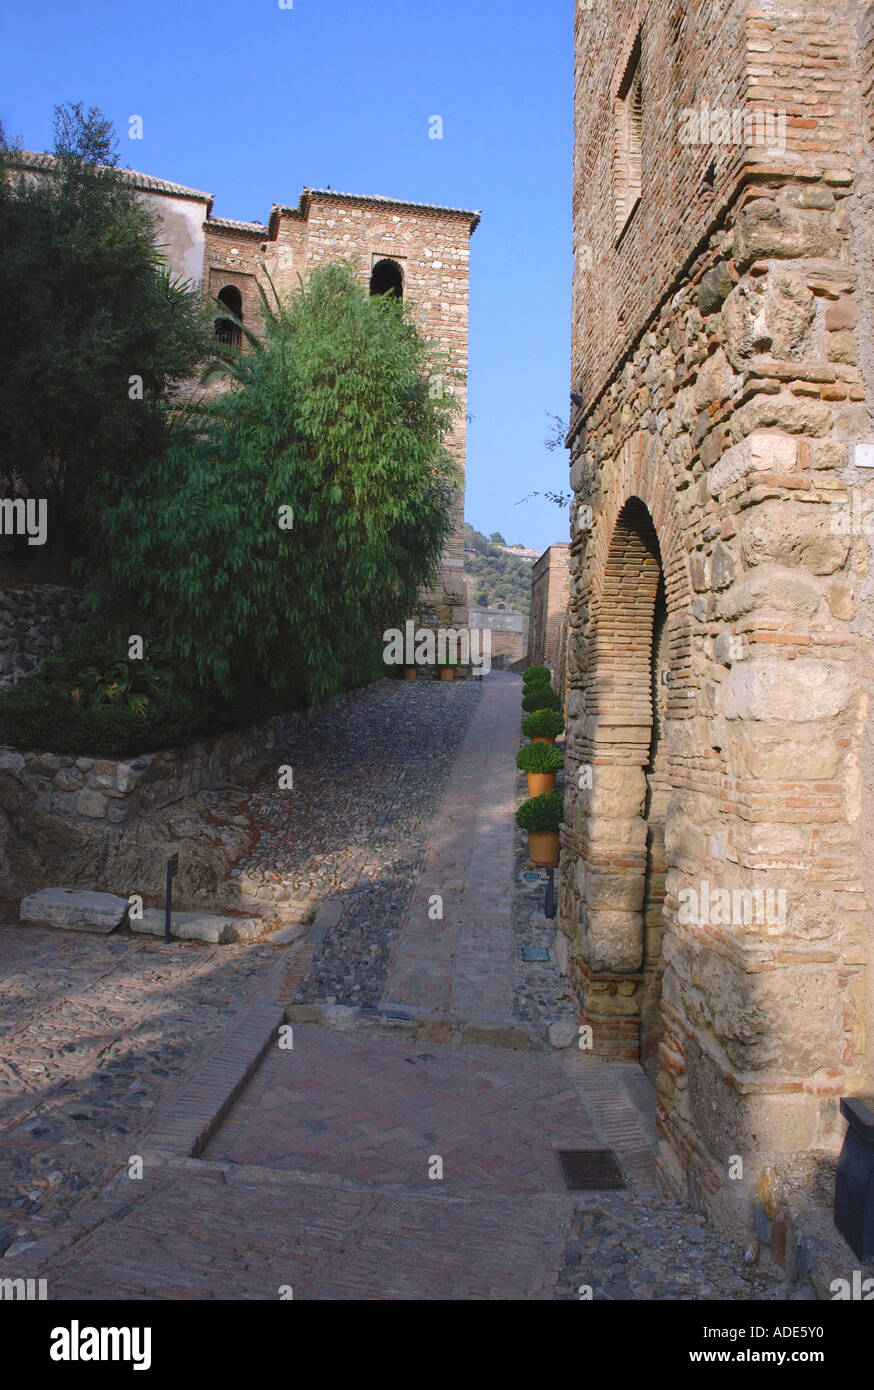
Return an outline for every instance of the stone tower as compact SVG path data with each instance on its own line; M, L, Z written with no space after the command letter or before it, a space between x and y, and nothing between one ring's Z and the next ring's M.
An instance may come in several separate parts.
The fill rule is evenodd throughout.
M462 375L447 379L462 407L448 445L463 474L465 462L468 320L469 242L480 216L474 212L322 190L305 189L296 207L274 205L267 224L234 222L209 216L204 220L203 284L213 298L236 289L245 323L259 321L257 281L262 263L279 291L290 291L320 265L338 261L353 261L361 280L376 292L387 285L413 303L421 332L447 360L449 372ZM463 564L464 485L453 504L453 526L433 592L423 596L424 613L441 625L465 626L467 619Z
M807 5L773 0L670 0L658 6L603 0L576 10L576 73L572 389L579 399L569 429L573 489L567 695L569 766L560 917L574 983L598 1053L641 1060L657 1087L664 1174L728 1224L748 1219L756 1188L812 1151L835 1153L843 1136L838 1097L873 1089L874 1027L871 914L874 838L871 728L874 338L874 5L839 0ZM743 1181L729 1171L734 1156L743 1157Z
M214 198L208 193L131 170L120 170L122 177L136 188L158 216L158 238L174 275L201 285L211 298L222 298L245 324L258 326L261 314L258 281L264 267L279 291L290 292L319 265L339 261L353 262L360 280L376 293L390 289L414 304L417 326L445 361L446 381L435 376L435 389L451 389L461 408L447 445L461 471L462 481L452 508L452 528L433 590L422 597L424 619L443 625L466 626L467 603L463 572L464 484L468 355L469 241L480 220L480 212L325 190L304 189L296 206L274 205L266 224L213 217ZM22 150L17 163L30 177L51 174L54 156Z

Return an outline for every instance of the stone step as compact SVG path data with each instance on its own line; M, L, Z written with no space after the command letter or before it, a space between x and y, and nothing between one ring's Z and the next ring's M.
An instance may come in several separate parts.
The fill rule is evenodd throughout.
M108 934L121 924L129 907L128 899L107 893L63 888L48 888L26 897L20 905L20 921L42 923L63 929ZM171 936L183 940L197 940L218 944L250 939L264 932L264 924L258 919L238 918L199 911L174 911L171 920ZM128 921L131 928L136 933L164 936L164 909L146 909L141 918Z
M263 924L256 921L254 931L250 919L239 919L196 911L173 911L171 917L171 936L183 940L198 940L216 944L224 944L243 939L263 931ZM136 933L163 936L165 929L165 915L163 909L145 909L141 918L129 920L131 929Z
M20 920L24 922L38 922L69 930L86 931L108 934L119 925L129 905L126 899L108 893L64 888L46 888L23 899L20 908Z

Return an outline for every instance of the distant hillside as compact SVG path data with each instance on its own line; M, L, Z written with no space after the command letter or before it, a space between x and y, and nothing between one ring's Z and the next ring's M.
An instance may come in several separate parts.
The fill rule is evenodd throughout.
M508 544L498 532L488 537L474 529L469 523L465 523L464 533L465 557L465 575L469 605L484 608L501 602L518 610L528 617L530 606L531 574L532 564L502 548Z

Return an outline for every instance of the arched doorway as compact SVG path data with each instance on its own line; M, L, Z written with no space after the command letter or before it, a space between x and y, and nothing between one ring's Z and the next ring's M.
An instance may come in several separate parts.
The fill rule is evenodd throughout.
M224 317L219 317L215 319L214 330L216 339L223 344L236 348L240 348L241 338L241 329L238 322ZM236 319L242 322L243 313L242 296L240 291L236 286L228 285L219 292L217 299L222 304L233 314Z
M658 1070L665 864L664 821L671 790L661 736L667 711L670 667L670 614L660 546L651 514L641 499L632 495L621 508L610 538L600 577L592 586L585 694L583 760L591 764L591 788L584 799L581 850L585 896L581 938L584 1010L596 1033L595 1050L617 1057L638 1058L654 1081Z

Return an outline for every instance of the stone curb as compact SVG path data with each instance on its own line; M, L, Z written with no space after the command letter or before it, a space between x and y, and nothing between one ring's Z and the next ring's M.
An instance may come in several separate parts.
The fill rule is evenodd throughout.
M287 1005L285 1012L289 1022L318 1023L342 1031L363 1030L411 1033L415 1039L439 1044L492 1046L515 1050L541 1049L548 1040L547 1031L511 1021L480 1021L449 1019L444 1017L418 1016L413 1009L376 1009L314 1002Z
M250 1009L241 1020L224 1035L218 1047L186 1083L144 1142L152 1157L196 1157L201 1153L231 1108L272 1042L280 1025L286 1021L286 1011L274 1004L259 1004Z

